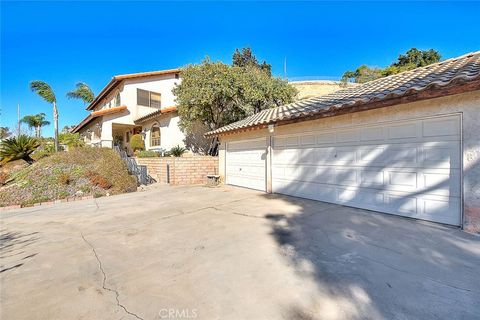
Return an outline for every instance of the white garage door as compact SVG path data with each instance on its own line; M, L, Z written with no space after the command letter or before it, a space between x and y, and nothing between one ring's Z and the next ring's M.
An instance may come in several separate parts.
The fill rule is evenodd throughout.
M352 128L274 137L274 151L272 159L272 184L273 192L340 204L459 226L461 222L461 157L461 132L459 115L449 116Z
M226 162L226 182L227 184L265 191L266 189L266 138L260 138L262 139L245 140L227 143Z

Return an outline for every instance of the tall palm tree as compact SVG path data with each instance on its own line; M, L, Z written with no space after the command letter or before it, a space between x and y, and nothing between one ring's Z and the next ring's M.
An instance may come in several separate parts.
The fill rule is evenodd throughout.
M41 113L34 115L30 115L24 116L21 120L21 122L25 123L31 128L35 128L35 137L40 138L41 136L41 129L42 127L50 124L50 122L45 120L45 113Z
M82 82L78 82L76 85L76 89L68 92L66 96L70 99L77 99L82 100L85 104L89 104L93 101L95 97L93 92L87 84Z
M46 101L53 104L54 131L55 147L55 151L59 151L58 128L58 111L56 102L57 102L55 94L50 86L46 82L37 80L30 83L30 89L37 94Z

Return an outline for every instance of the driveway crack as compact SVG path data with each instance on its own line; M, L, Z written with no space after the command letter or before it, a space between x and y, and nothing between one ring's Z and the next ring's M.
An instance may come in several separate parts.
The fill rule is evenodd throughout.
M138 319L143 320L145 320L143 318L134 313L130 311L121 303L120 302L119 298L119 294L117 290L107 287L106 283L107 281L107 276L103 268L102 262L101 261L93 245L84 237L83 233L80 232L82 238L87 245L91 248L94 255L97 261L99 266L99 270L100 270L103 276L102 287L105 290L111 292L115 294L116 303L118 307L122 308L126 313Z

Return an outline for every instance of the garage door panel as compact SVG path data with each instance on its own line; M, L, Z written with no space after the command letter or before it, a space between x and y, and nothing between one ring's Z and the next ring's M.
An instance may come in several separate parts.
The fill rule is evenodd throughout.
M312 145L312 133L297 134L295 140L291 137L275 137L273 141L285 141L282 147L274 150L272 157L272 186L274 192L390 213L400 215L456 225L460 225L461 207L461 187L460 117L456 115L437 119L422 119L347 130L316 134L316 145Z
M226 183L228 184L250 188L260 190L265 190L266 166L266 138L256 139L231 142L227 144L226 161Z

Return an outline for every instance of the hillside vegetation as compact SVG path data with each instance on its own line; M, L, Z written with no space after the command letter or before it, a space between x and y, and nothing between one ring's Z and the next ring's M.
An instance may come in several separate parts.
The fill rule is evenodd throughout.
M128 174L126 165L114 151L109 149L89 148L79 148L66 152L60 152L41 159L29 166L24 167L20 166L18 170L11 171L7 174L3 173L5 185L0 186L0 206L19 204L26 207L35 203L68 198L76 196L78 197L90 195L97 197L135 191L137 187L136 179Z

